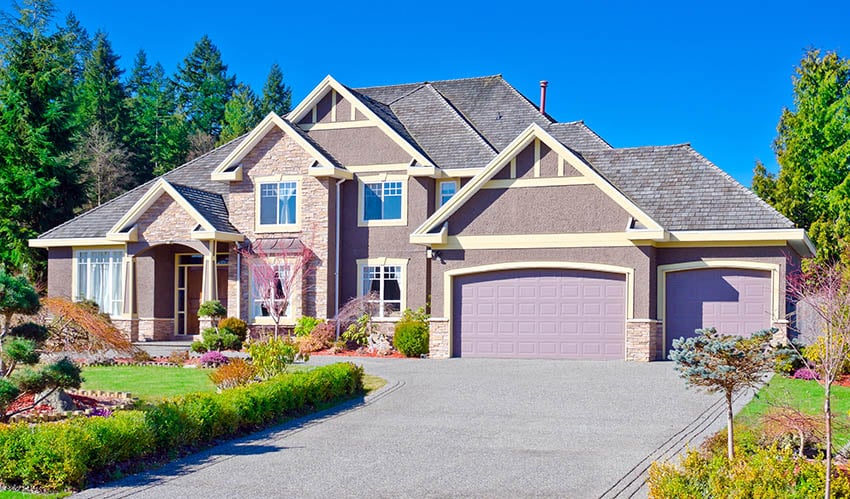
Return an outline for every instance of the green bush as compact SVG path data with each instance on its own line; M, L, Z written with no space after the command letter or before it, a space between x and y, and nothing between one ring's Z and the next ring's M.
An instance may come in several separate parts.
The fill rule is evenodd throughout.
M204 342L202 341L193 341L190 346L191 351L197 353L203 353L207 352L207 349Z
M219 300L211 300L205 302L200 305L198 312L198 317L209 317L213 319L214 323L219 319L226 316L226 310Z
M0 427L0 482L7 487L31 487L48 490L84 487L93 476L108 478L123 464L164 456L172 456L213 443L216 439L238 435L304 412L312 407L362 392L363 369L349 363L341 363L276 377L264 382L230 389L221 394L197 393L175 398L150 407L143 411L120 411L109 417L78 418L60 422L31 426L25 422Z
M325 320L309 316L304 316L299 318L294 329L295 336L300 337L309 336L313 329L320 324L324 324Z
M821 365L825 351L825 344L826 340L825 336L819 336L812 344L805 346L804 355L809 361L817 366ZM839 374L850 374L850 356L844 360L840 368Z
M289 339L279 338L270 338L266 341L250 343L249 354L252 358L252 362L257 371L257 373L262 379L266 379L276 376L285 372L288 365L292 364L299 353L299 348L297 344Z
M374 332L374 327L372 323L372 317L368 314L364 314L358 318L355 322L351 323L342 334L342 338L348 342L361 346L367 345L369 336Z
M729 497L758 499L763 498L806 498L824 496L824 467L822 463L795 458L792 449L764 448L755 447L746 452L738 452L734 460L730 462L723 453L705 454L692 450L683 457L679 465L655 462L649 469L649 498L699 498L710 497L725 498ZM850 497L850 480L846 474L838 473L833 477L832 490L834 497Z
M220 321L218 325L219 331L233 334L239 338L240 342L244 342L246 340L248 332L248 327L246 322L238 318L232 317L228 317Z
M405 310L400 321L396 324L393 339L393 344L396 349L407 357L418 357L429 352L429 324L423 307L416 311Z
M776 350L775 359L774 371L779 374L790 376L799 369L805 367L805 363L803 358L797 351L805 352L804 347L795 340L792 340L796 349L789 345Z
M242 340L228 329L222 328L207 328L202 331L203 345L206 351L241 350L242 346Z

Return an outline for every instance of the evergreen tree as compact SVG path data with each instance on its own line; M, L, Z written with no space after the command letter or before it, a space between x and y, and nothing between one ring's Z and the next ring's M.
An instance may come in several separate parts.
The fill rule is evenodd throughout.
M846 249L844 241L850 234L850 135L850 60L840 58L836 52L822 52L813 49L806 53L793 77L794 107L783 109L773 146L780 168L778 175L771 174L760 164L756 166L753 183L755 192L802 228L806 228L818 248L818 261L836 260Z
M66 18L64 30L67 46L73 61L72 71L75 84L79 84L82 81L84 65L91 55L93 46L92 40L87 31L79 22L73 13L69 13Z
M260 110L261 117L264 117L271 112L273 112L282 117L291 110L291 89L283 82L283 75L279 66L275 63L271 68L263 88Z
M72 96L73 76L69 70L75 64L63 30L51 32L49 27L53 14L53 6L49 0L25 0L5 22L0 40L3 64L0 68L0 196L0 264L8 268L27 268L32 275L44 272L43 261L38 253L28 247L28 239L71 218L75 208L83 197L78 173L67 157L73 146L71 138L75 135Z
M125 124L126 115L124 106L126 97L121 78L123 72L118 66L119 56L115 54L107 37L103 32L97 32L91 56L85 63L82 80L79 91L79 111L81 122L86 127L96 123L104 129L112 132L116 137L120 137Z
M212 137L214 141L220 135L223 124L225 106L235 88L235 77L227 75L227 67L222 61L221 52L205 34L196 44L191 52L178 67L174 82L176 89L178 109L185 117L193 134L203 133Z
M129 120L127 138L127 146L132 155L130 159L130 168L136 183L147 181L154 176L167 172L183 162L188 150L187 128L184 123L182 117L176 114L176 101L173 87L165 76L162 66L158 62L154 67L149 67L145 51L140 51L136 57L134 66L127 81L126 88L130 95L127 102Z
M250 87L244 84L240 83L225 106L225 110L224 114L225 122L218 143L222 144L234 139L251 130L257 123L260 119L259 114L260 104L258 99Z

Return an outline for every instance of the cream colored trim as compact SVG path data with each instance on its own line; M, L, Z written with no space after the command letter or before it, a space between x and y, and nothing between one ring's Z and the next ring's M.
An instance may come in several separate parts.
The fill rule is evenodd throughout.
M447 233L448 235L448 228L447 224L444 224L439 232L435 233L421 234L412 234L409 239L411 244L419 244L431 246L432 245L446 245L448 240Z
M357 203L358 223L358 227L376 227L399 226L407 226L408 184L407 175L396 175L384 173L383 174L363 175L358 175L358 198ZM364 220L364 188L365 184L370 183L384 182L386 181L400 181L402 186L401 213L401 219L387 220Z
M548 187L574 185L594 185L593 181L585 177L552 177L548 178L526 178L498 179L490 180L480 187L483 189L503 189L514 188L537 187Z
M477 168L450 168L442 169L442 174L448 177L465 178L470 178L475 176L480 173L484 169L475 167Z
M364 173L400 172L407 172L410 167L408 163L387 163L389 164L369 165L362 165L346 166L346 170L357 174Z
M312 177L328 177L336 179L342 179L349 180L353 178L353 173L344 169L331 166L317 166L308 168L308 174Z
M239 242L244 240L244 235L235 233L216 231L193 231L190 238L197 240L214 240L224 242L226 241L231 242Z
M249 322L251 325L268 326L274 326L274 320L270 317L261 317L255 317ZM296 325L296 321L294 317L290 317L281 317L279 323L280 326L288 327Z
M544 234L492 235L470 236L448 236L445 245L434 244L434 249L518 249L551 248L596 247L623 247L652 244L648 241L655 232L650 234L640 233L616 232L614 233L578 233ZM414 233L410 239L412 244L420 239L421 233ZM640 241L647 241L642 245Z
M333 89L331 96L331 122L336 122L337 120L337 92Z
M312 123L316 123L318 118L317 115L317 105L313 105L311 111L311 119Z
M741 260L703 259L703 260L664 265L658 265L657 270L657 317L662 323L662 345L665 359L667 354L666 347L666 283L667 273L712 268L725 269L736 269L769 271L771 275L771 322L779 321L785 315L781 313L781 293L780 268L779 264Z
M727 230L705 231L670 231L670 241L692 242L690 241L748 241L771 240L783 240L802 239L805 233L803 229L777 229L773 230Z
M565 173L565 161L562 157L558 156L558 170L557 174L559 177L563 177Z
M293 125L284 120L272 112L267 115L250 133L214 170L213 175L225 173L227 169L241 162L244 158L270 131L276 127L282 131L322 166L333 166L333 161L318 150L299 133L295 130Z
M116 233L112 232L108 233L107 234L106 238L112 241L123 242L136 242L138 239L138 225L133 225L129 231Z
M294 232L300 232L303 213L303 199L304 195L302 185L302 177L299 175L274 175L274 176L253 177L254 197L254 227L255 233ZM294 224L282 224L260 225L260 218L261 184L279 183L282 182L296 182L296 215Z
M447 178L445 179L441 179L436 181L435 203L435 207L439 208L441 205L441 197L442 199L441 190L442 184L447 183L455 183L455 192L452 197L454 197L460 189L460 180L457 178ZM443 229L446 229L446 224L444 224Z
M430 232L441 223L445 221L464 204L486 183L513 158L534 140L538 139L549 147L555 153L567 159L570 163L580 174L589 179L606 194L632 216L649 229L658 230L663 228L597 173L590 166L555 139L538 125L532 124L516 138L485 167L483 171L466 184L450 202L437 210L421 225L415 230L416 234Z
M351 104L352 108L356 107L365 117L381 129L390 139L424 166L433 166L431 161L405 140L382 119L366 106L344 86L329 75L307 95L289 115L291 121L297 123L306 113L310 107L315 105L329 90L334 90Z
M407 168L407 172L408 176L415 177L430 177L434 178L439 177L438 168L431 166L411 166Z
M141 216L164 194L168 194L171 198L199 224L203 227L204 230L211 231L215 230L211 223L207 220L168 182L164 178L160 178L125 214L110 230L109 233L120 233L127 227L136 223Z
M516 157L513 157L510 162L510 172L509 170L510 179L516 179Z
M211 174L211 179L214 181L218 181L237 182L242 181L243 177L243 169L241 165L236 168L230 171L220 172L215 172Z
M373 122L365 120L361 120L357 121L329 122L306 124L298 125L302 130L307 131L336 130L341 129L368 128L379 128Z
M110 240L105 237L95 237L93 238L67 238L45 239L29 239L28 243L30 247L37 248L66 247L73 246L114 246L117 241Z
M540 177L541 159L541 153L540 140L535 138L534 143L534 158L533 171L534 177Z
M522 262L515 262L485 265L451 270L444 273L444 306L443 315L449 318L449 356L455 355L452 351L454 330L452 305L453 301L453 287L455 278L467 275L506 270L541 269L585 270L626 275L626 320L632 319L634 315L634 291L635 281L634 276L635 272L633 268L611 265L580 262L541 261L524 261Z
M365 295L363 287L363 268L366 266L402 266L402 271L399 285L401 292L401 312L407 308L407 279L409 258L372 257L372 258L356 259L357 271L357 297ZM378 320L384 322L391 322L399 319L391 317L379 317Z
M353 103L349 101L350 113L350 120L353 122L357 121L357 115L356 113L357 109Z

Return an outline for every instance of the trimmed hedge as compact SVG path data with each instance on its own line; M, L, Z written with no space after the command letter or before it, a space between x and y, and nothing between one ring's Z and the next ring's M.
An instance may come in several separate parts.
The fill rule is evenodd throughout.
M51 491L84 487L91 476L108 473L119 465L151 458L170 457L211 444L217 439L231 437L275 423L321 404L349 397L362 391L363 369L350 363L338 363L309 371L282 375L263 382L226 390L220 394L196 393L168 400L141 411L121 411L108 418L82 418L33 426L23 423L0 427L0 482L8 486L22 486Z

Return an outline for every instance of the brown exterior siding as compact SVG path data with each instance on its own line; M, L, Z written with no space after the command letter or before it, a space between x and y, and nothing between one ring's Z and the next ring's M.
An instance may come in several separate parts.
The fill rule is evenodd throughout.
M47 291L49 296L54 297L73 298L72 282L71 278L73 269L73 252L71 247L56 247L48 249L48 287Z
M449 230L451 235L490 235L601 232L621 232L625 230L630 215L595 186L589 185L535 187L500 189L481 189L463 206L449 218Z
M407 163L411 161L411 155L403 150L378 127L359 127L358 128L327 130L311 130L308 134L330 153L335 158L343 164L347 166L390 164Z
M316 119L318 123L327 122L331 122L332 96L332 92L328 92L316 105Z

